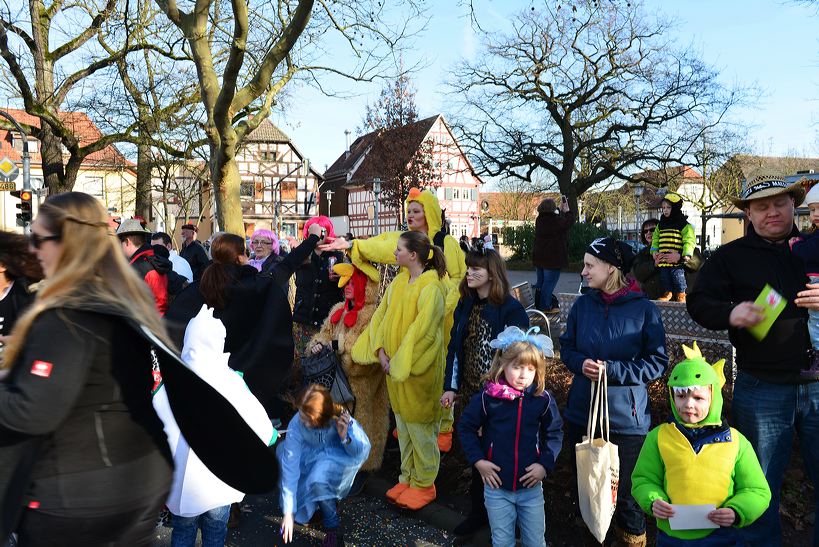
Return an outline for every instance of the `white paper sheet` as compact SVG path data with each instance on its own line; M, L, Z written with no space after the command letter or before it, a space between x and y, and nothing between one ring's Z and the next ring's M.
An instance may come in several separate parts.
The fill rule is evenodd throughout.
M676 516L669 518L669 525L672 530L682 530L705 529L718 528L719 526L707 518L708 513L716 509L716 506L712 504L698 505L680 505L672 504Z

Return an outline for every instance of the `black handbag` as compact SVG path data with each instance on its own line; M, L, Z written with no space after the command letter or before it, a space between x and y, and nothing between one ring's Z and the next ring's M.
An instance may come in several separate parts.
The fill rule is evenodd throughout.
M344 405L352 415L355 411L355 398L346 375L338 358L332 347L325 344L319 353L312 355L304 355L301 360L302 376L302 385L305 387L312 384L320 384L329 390L334 402Z

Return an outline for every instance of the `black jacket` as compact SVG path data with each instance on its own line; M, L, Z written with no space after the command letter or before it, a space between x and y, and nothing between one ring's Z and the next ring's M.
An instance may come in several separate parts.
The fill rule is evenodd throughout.
M17 320L34 300L35 294L30 290L28 280L24 278L18 278L13 281L13 284L5 298L0 301L0 335L6 335L10 334Z
M535 228L535 234L532 251L532 262L535 267L547 269L559 269L568 266L568 233L575 220L574 213L565 213L540 213L536 219Z
M294 351L290 306L284 293L272 277L260 274L251 266L236 267L235 282L227 288L227 303L225 308L214 312L214 316L222 321L226 328L225 351L230 353L229 366L235 370L244 372L244 379L251 391L270 413L277 403L273 399L278 393L291 369ZM178 295L167 312L166 317L172 338L181 346L187 324L200 310L205 301L199 290L199 282L194 282Z
M294 322L315 327L320 327L328 315L331 308L343 299L343 290L338 287L338 277L330 278L331 265L343 262L343 254L339 252L325 252L320 255L311 252L308 259L299 266L296 271L296 295L293 316Z
M171 485L172 464L165 434L151 403L152 371L151 347L159 362L175 419L189 444L212 471L224 481L245 492L265 492L274 486L277 472L276 460L227 400L187 368L172 349L165 346L147 330L98 303L86 303L84 309L57 308L44 311L34 320L23 348L0 386L0 495L3 499L0 537L7 538L25 504L36 500L41 510L60 515L79 518L127 511L142 500L162 499Z
M705 263L701 269L696 283L687 300L687 309L694 320L705 328L716 330L728 329L731 342L736 349L738 368L764 381L775 383L797 383L799 370L808 365L807 351L810 345L807 327L808 310L795 306L794 301L798 292L805 289L806 279L802 262L791 252L787 243L772 244L758 236L751 225L746 235L719 248ZM767 336L760 342L745 329L729 328L729 316L734 307L744 301L754 301L767 283L787 300L787 305L773 324ZM798 236L798 232L794 226L790 237Z
M187 260L191 268L193 275L193 280L198 282L204 270L210 264L210 260L204 247L199 241L194 239L190 244L183 246L180 250L179 255L183 258Z

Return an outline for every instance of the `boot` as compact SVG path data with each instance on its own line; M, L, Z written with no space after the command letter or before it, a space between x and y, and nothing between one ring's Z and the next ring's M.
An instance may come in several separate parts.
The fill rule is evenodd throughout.
M819 351L813 349L808 350L809 358L809 368L800 372L800 377L804 379L813 380L819 379Z
M230 511L227 526L228 528L233 529L238 527L241 513L239 503L232 503L230 507Z
M409 488L408 484L399 482L394 486L387 491L385 495L388 501L392 503L396 503L399 497Z
M470 511L466 519L454 528L453 533L457 536L470 536L488 525L488 515L485 507L484 494L484 485L480 474L473 466L469 490L470 502Z
M435 500L437 496L436 489L434 485L423 488L409 487L397 499L396 504L400 507L411 510L419 510Z
M326 529L324 539L322 543L322 547L340 547L344 545L343 534L339 526L335 528Z
M453 431L451 430L447 432L442 432L438 434L437 441L438 448L441 453L447 453L451 450L452 446L452 437Z
M685 291L680 293L675 293L673 301L676 302L682 302L682 303L686 302L686 295Z
M645 532L639 535L629 533L615 526L615 542L612 544L617 547L646 547L647 538Z
M658 301L671 301L672 297L672 292L668 291L663 294L656 299Z

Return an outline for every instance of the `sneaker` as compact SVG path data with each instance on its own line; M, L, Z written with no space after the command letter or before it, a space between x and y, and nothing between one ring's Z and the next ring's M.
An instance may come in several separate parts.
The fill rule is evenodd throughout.
M682 293L678 293L674 295L673 301L676 302L682 302L682 303L686 302L686 294L687 293L683 292Z
M671 300L673 296L672 292L667 292L657 298L656 300L659 301L671 301Z
M470 513L464 521L463 521L453 529L453 533L457 536L470 536L488 525L488 516L484 513L482 514Z
M325 535L322 544L323 547L340 547L344 545L343 538L343 534L338 526L337 528L333 528L325 530Z

